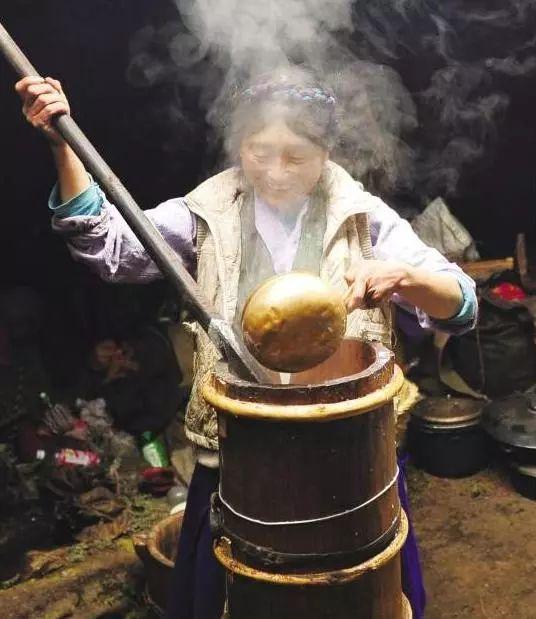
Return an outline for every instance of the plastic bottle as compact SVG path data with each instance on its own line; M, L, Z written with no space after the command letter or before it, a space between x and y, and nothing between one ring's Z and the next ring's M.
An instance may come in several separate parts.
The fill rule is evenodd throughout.
M89 451L64 448L53 454L52 455L52 459L56 465L60 467L67 466L78 466L86 468L100 465L101 460L99 456L93 452ZM39 449L36 453L36 460L50 460L49 454L43 449Z
M144 459L153 467L169 467L170 464L166 448L162 441L150 431L142 432L140 439L140 446Z

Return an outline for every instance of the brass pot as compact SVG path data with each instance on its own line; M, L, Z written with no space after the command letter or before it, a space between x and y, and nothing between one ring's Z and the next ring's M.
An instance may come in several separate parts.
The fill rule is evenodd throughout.
M296 272L275 276L262 283L251 295L245 305L242 316L242 327L245 344L258 361L270 369L282 372L298 372L311 368L330 357L337 349L344 336L346 328L346 311L342 296L321 279L309 272Z

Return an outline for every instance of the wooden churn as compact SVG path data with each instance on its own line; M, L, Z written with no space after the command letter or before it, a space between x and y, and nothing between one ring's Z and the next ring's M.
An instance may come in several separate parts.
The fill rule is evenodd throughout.
M239 379L221 363L204 385L203 396L218 414L221 479L219 493L213 497L212 514L216 555L227 571L227 600L230 619L405 619L412 616L401 589L400 550L406 539L408 524L398 499L393 399L404 379L394 362L392 353L380 345L347 338L334 356L315 369L295 375L289 385L259 385Z
M172 573L177 553L179 536L182 525L184 512L179 512L155 524L149 532L135 533L132 537L134 548L144 567L146 586L144 594L145 600L158 616L163 616L166 605L169 598L169 591L172 581Z

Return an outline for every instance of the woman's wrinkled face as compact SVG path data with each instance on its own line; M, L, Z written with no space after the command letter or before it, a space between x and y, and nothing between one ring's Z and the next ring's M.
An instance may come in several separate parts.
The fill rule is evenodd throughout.
M246 137L241 143L240 154L243 171L247 180L254 188L257 195L271 206L284 211L301 204L313 191L319 180L328 155L326 150L306 138L296 134L282 121L272 121L261 130Z

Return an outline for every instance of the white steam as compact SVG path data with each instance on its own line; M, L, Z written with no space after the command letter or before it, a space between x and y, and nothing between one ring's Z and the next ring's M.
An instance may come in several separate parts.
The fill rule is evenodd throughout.
M335 156L355 175L382 192L404 189L427 198L455 193L463 166L481 157L490 144L508 104L503 82L536 72L535 36L536 0L484 0L467 5L466 0L391 0L254 0L175 0L179 18L162 26L149 26L138 33L132 42L132 59L128 74L131 82L142 87L173 83L179 85L175 106L182 108L181 93L185 88L195 89L207 121L219 132L225 125L229 92L261 73L286 64L304 64L312 68L323 82L335 90L341 109L341 144ZM405 84L397 71L403 63Z

